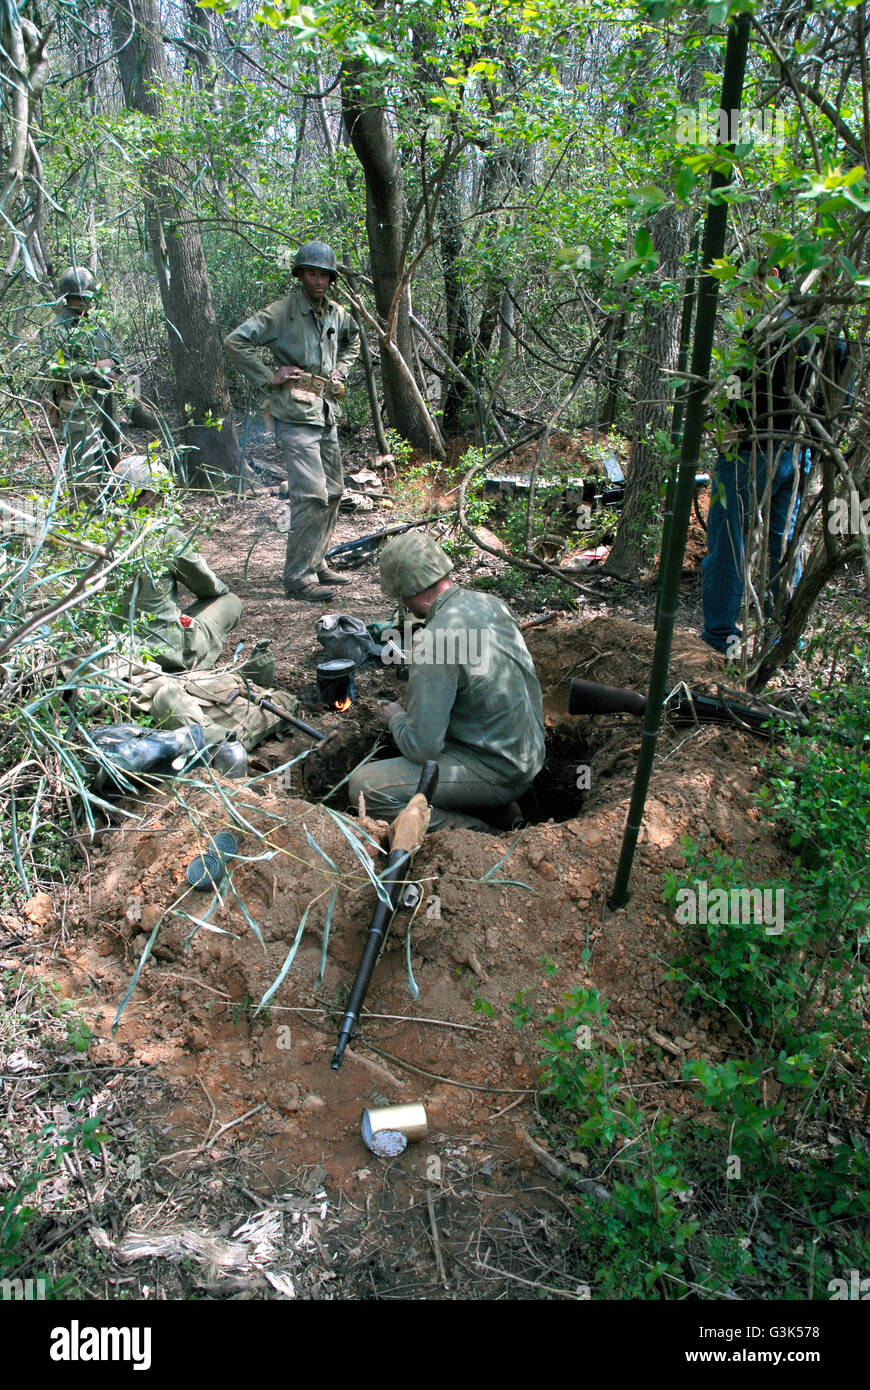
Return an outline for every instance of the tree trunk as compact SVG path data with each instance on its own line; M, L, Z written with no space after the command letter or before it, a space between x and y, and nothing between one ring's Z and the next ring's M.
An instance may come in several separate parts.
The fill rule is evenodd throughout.
M472 349L472 332L467 309L467 299L459 267L463 244L457 167L453 163L444 175L440 226L440 245L447 319L447 354L466 373L466 360ZM468 400L468 381L447 372L444 378L441 406L442 410L442 428L446 437L461 434Z
M624 502L613 548L606 566L608 572L627 578L654 559L655 546L650 534L660 511L660 490L668 462L662 444L668 439L672 400L666 388L667 375L676 369L681 301L679 290L680 260L686 248L686 218L672 205L666 205L654 217L650 228L654 247L659 255L654 301L646 310L643 348L637 378L637 395L632 436L631 457Z
M607 393L600 417L600 429L605 430L612 429L616 421L625 362L625 351L624 344L626 339L628 326L628 314L621 313L613 337L620 345L617 351L615 362L611 368L609 364L605 374L605 379L607 386Z
M42 281L45 288L46 266L41 240L45 217L42 164L33 137L34 110L41 97L49 71L46 46L54 27L53 21L40 31L12 5L6 6L0 24L0 73L6 89L4 102L9 104L8 148L4 152L6 164L0 198L6 232L2 251L5 262L3 273L7 284L20 257L32 278ZM26 186L33 183L32 193Z
M147 223L163 309L169 328L169 344L175 379L176 403L184 418L183 443L195 451L188 476L200 480L236 475L241 461L224 368L223 352L198 229L188 223L184 197L186 170L174 155L159 155L149 160L143 171ZM157 122L164 116L164 95L170 82L156 0L116 0L112 7L112 28L126 105Z
M834 575L849 563L861 557L861 544L858 538L844 544L832 538L830 532L825 532L815 543L786 610L785 620L774 644L766 647L756 670L747 681L747 689L760 692L795 651L818 597ZM855 450L857 457L852 463L852 477L860 496L865 495L870 484L870 445L862 442ZM822 525L827 526L828 517L823 506Z
M386 325L394 314L391 340L407 365L413 360L413 347L406 294L402 293L394 312L394 300L401 282L403 239L403 204L401 170L395 149L386 109L381 105L371 105L361 86L364 67L355 63L344 65L341 79L343 119L351 144L364 172L366 187L366 223L377 312L382 323ZM389 351L381 351L381 366L386 414L392 426L416 447L427 448L429 437L408 385Z

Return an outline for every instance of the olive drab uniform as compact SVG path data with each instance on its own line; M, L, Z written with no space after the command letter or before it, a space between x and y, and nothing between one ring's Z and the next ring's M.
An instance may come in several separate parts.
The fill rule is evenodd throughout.
M416 790L422 762L437 759L440 773L429 826L433 829L461 825L485 830L482 820L451 814L465 809L501 807L525 793L545 762L543 700L530 655L510 609L496 596L451 585L431 603L424 627L415 634L410 656L406 711L394 713L388 728L403 757L367 764L349 778L349 800L353 806L362 791L368 814L393 821ZM395 597L409 597L424 590L451 571L452 564L432 539L408 533L382 552L381 583Z
M288 717L295 715L299 702L289 693L249 682L245 677L245 665L235 670L167 673L152 661L114 656L100 663L100 671L129 692L131 714L135 719L150 718L158 729L173 729L196 725L203 727L206 747L220 744L231 734L249 751L277 732L284 721L280 715L262 708L258 701L265 696ZM98 715L101 707L98 703L91 715Z
M281 728L283 721L280 715L262 708L256 701L265 696L291 718L299 705L295 698L285 692L252 684L243 680L238 672L199 672L170 675L150 666L132 679L131 705L135 714L152 717L157 727L172 729L198 724L203 728L207 747L220 743L231 733L249 752Z
M63 302L56 315L55 324L43 337L50 398L55 411L58 440L64 447L68 481L74 487L99 490L105 485L109 471L117 458L120 435L117 421L114 384L106 373L97 369L97 361L110 360L119 372L123 366L122 355L107 331L88 315L78 316Z
M256 387L269 389L264 405L274 424L277 445L288 471L290 518L283 582L287 596L316 583L334 527L343 490L343 476L336 424L342 415L331 376L335 370L344 381L359 352L359 331L351 315L334 301L325 296L320 313L309 301L300 286L283 299L256 313L225 339L226 351L241 373ZM275 368L264 364L261 348L269 348L275 366L297 366L308 376L271 388Z
M134 637L166 672L211 668L218 661L226 636L238 624L242 610L242 603L215 574L202 556L195 552L187 538L174 527L166 534L170 549L164 561L166 567L156 572L147 570L135 580L124 595L122 624L126 630L132 608ZM178 601L179 582L194 595L197 602L184 612Z

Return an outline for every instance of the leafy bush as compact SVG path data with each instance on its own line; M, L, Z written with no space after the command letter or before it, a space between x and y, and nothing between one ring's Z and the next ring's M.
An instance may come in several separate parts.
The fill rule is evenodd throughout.
M738 1291L740 1297L828 1298L830 1278L870 1267L870 1157L859 1130L870 1082L862 1019L868 991L866 961L870 872L866 851L870 787L867 742L868 689L866 656L854 652L850 680L813 698L817 718L810 734L789 736L785 751L769 758L769 783L758 799L774 823L785 826L794 860L784 891L783 931L770 934L763 922L683 924L670 978L682 983L686 1005L719 1020L737 1055L718 1060L694 1055L680 1069L698 1101L690 1117L646 1113L633 1084L634 1055L609 1022L607 1004L594 989L577 989L544 1018L539 1111L550 1148L606 1186L610 1200L585 1196L577 1205L578 1237L591 1265L595 1297L713 1296ZM665 900L675 903L681 886L740 889L748 882L744 864L717 850L686 844L687 872L667 877ZM534 1013L525 994L513 1002L515 1021L525 1023Z

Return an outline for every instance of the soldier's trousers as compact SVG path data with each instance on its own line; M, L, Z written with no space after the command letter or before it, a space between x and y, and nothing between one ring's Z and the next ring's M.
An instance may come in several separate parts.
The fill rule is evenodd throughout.
M219 658L227 635L239 622L242 611L242 603L234 593L227 593L213 599L200 600L189 608L186 615L192 618L191 626L178 629L178 647L153 643L153 659L167 672L205 670L214 666Z
M343 491L342 465L336 425L323 427L276 421L276 443L287 470L290 518L283 578L284 592L290 596L299 589L317 583L317 574L324 566L324 555L333 532Z
M215 665L219 658L227 635L238 625L242 611L242 603L234 593L228 593L214 599L199 601L188 610L188 615L192 617L191 627L184 629L184 645L185 665L187 669L207 669Z
M59 436L66 449L65 458L68 484L72 487L90 493L100 492L109 480L111 470L119 456L120 432L116 419L113 393L102 393L83 397L73 409L61 408Z
M456 828L490 829L480 818L455 814L463 809L502 807L528 790L529 780L499 780L493 772L484 776L481 770L470 766L465 751L458 745L447 742L438 758L439 778L433 800L429 829ZM349 804L356 809L359 793L363 793L367 816L392 822L416 791L422 770L420 765L401 757L366 764L351 775L348 785Z

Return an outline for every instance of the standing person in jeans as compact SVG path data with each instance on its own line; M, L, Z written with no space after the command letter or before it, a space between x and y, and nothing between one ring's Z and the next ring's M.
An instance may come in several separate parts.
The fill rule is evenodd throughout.
M270 388L265 406L274 423L277 446L287 468L290 516L283 580L285 597L321 603L336 597L327 586L351 582L348 577L330 572L323 559L335 526L344 485L337 429L347 375L360 350L359 329L350 314L327 296L328 287L337 280L338 265L333 250L318 240L303 245L294 257L293 274L300 282L289 295L252 316L224 340L227 353L243 375L255 386ZM269 348L275 366L265 365L260 348Z
M740 369L741 394L734 407L732 428L725 434L729 449L718 456L712 483L712 497L707 524L708 553L702 564L703 641L732 659L737 657L744 637L736 622L744 597L747 546L751 528L765 502L770 471L767 542L766 611L776 608L781 584L783 555L793 532L802 486L809 471L809 453L801 441L791 394L805 401L812 373L807 358L809 340L795 337L795 316L785 307L766 313L752 334L742 340L750 362ZM758 269L754 287L772 301L781 282L778 271Z

